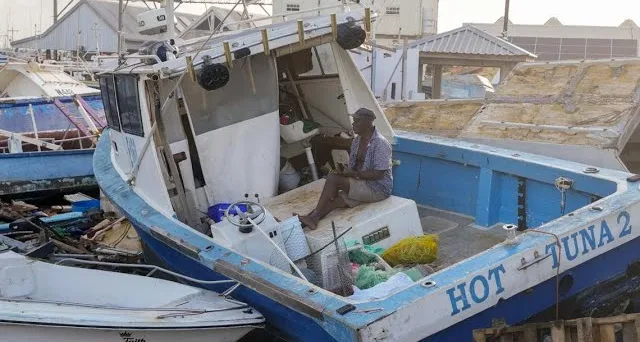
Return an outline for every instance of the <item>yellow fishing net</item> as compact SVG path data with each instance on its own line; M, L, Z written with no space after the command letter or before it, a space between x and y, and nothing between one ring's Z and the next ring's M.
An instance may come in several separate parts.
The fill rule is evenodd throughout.
M403 239L382 253L382 258L391 266L413 264L427 264L436 260L438 248L438 235L421 235L423 236L410 237Z

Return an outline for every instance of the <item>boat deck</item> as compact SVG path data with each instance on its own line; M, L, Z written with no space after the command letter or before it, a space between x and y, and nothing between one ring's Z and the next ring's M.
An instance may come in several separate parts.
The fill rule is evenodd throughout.
M438 257L434 264L437 270L447 267L492 247L502 242L506 239L507 235L500 223L489 228L480 228L474 225L474 218L456 213L437 209L431 207L418 205L418 210L422 227L425 234L437 234L439 237L439 242Z

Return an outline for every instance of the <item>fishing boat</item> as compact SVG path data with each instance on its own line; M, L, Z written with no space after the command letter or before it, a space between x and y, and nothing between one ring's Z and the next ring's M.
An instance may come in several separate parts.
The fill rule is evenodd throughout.
M4 250L0 255L0 329L4 340L11 341L115 341L200 341L207 340L231 342L236 341L253 329L261 327L264 321L261 314L245 304L212 292L166 280L136 275L57 265L31 259L11 251Z
M348 51L362 44L376 14L352 4L350 10L340 6L333 15L321 15L187 41L165 41L146 45L139 54L126 56L125 63L99 77L109 126L99 141L94 157L94 174L103 193L135 227L144 243L150 259L183 275L211 280L235 279L241 286L212 285L205 288L228 293L254 307L287 339L297 341L470 341L472 329L488 327L496 320L508 325L523 322L607 280L624 276L640 258L637 246L640 191L637 175L473 142L393 129ZM393 195L383 201L335 211L320 221L317 230L302 230L293 214L308 212L315 206L325 181L319 177L325 162L338 169L351 143L349 114L363 106L376 113L375 127L393 146ZM415 280L373 295L354 297L345 285L343 253L354 245L389 249L407 238L438 235L437 268ZM310 180L282 189L281 157L301 156L310 174ZM337 70L305 75L315 65L308 50L324 45L329 47ZM323 157L317 140L328 146Z
M62 66L10 59L0 67L0 162L4 166L0 172L0 196L28 196L62 191L67 192L83 191L96 188L91 162L97 136L106 124L104 117L99 90L88 87L66 74Z

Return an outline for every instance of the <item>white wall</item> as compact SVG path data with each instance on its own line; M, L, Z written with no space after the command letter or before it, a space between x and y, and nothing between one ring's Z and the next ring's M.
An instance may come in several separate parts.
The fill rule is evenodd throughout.
M402 50L399 50L394 53L386 50L377 49L376 72L374 94L382 101L394 101L391 97L393 85L395 83L395 102L402 99ZM407 51L406 75L405 88L406 99L420 99L418 85L418 71L419 55L418 50L415 48ZM371 54L360 50L360 54L353 53L354 58L359 66L369 85L371 85L371 67L372 61Z

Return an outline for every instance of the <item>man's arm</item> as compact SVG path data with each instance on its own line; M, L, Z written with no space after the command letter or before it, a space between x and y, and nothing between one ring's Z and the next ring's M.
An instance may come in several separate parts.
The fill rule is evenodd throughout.
M367 180L379 180L383 178L386 170L375 170L359 171L355 171L350 170L342 172L338 174L345 177Z
M385 172L391 168L391 164L392 150L389 144L380 143L375 146L373 166L373 170L360 171L356 171L350 170L341 173L342 176L349 177L366 180L379 180L384 178Z

